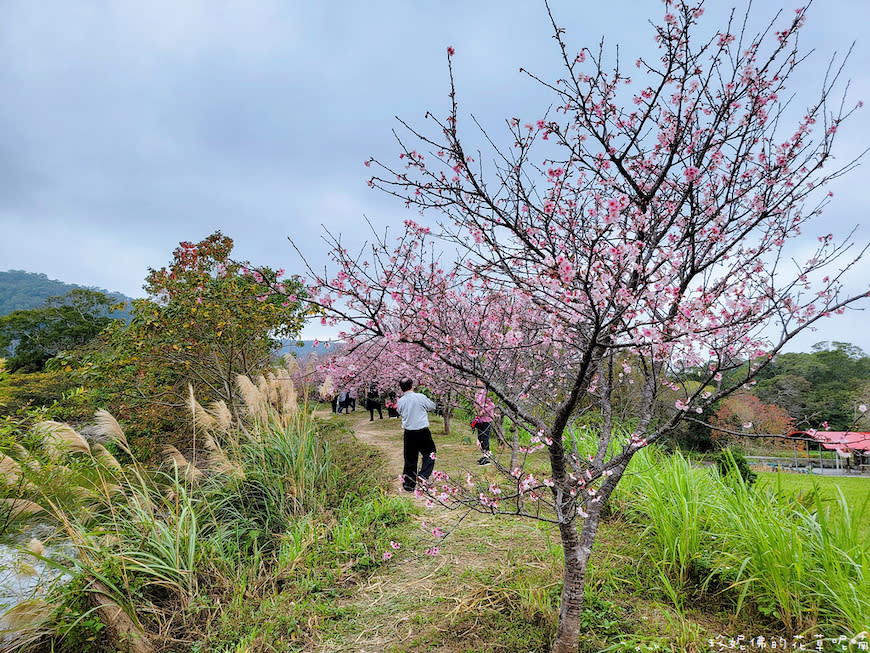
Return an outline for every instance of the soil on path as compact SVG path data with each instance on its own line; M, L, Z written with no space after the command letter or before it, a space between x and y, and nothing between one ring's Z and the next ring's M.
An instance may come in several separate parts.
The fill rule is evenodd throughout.
M391 473L390 488L394 494L399 494L401 490L401 472L403 465L403 452L401 420L394 418L387 418L371 420L364 417L356 417L357 410L349 415L355 436L359 441L378 448L384 453L388 461L388 469ZM366 415L368 411L362 411L362 416Z
M513 551L525 549L537 534L527 523L512 523L506 520L495 521L473 514L461 520L457 513L435 506L416 511L406 526L408 539L390 564L382 566L340 602L343 612L353 618L337 620L308 650L320 653L354 652L451 653L470 650L481 651L502 650L492 633L477 625L477 611L482 604L492 607L500 599L492 597L486 578L510 572L512 565L504 566ZM421 508L423 504L401 490L400 474L403 463L401 420L388 418L369 420L368 411L358 410L347 415L331 416L325 410L320 416L345 423L359 442L376 447L385 455L390 494L406 497ZM477 453L467 430L444 436L441 418L429 417L439 456L451 464L451 474L476 463ZM452 532L449 538L437 542L430 536L434 525ZM438 556L423 555L424 547L443 543ZM472 470L478 474L492 470Z

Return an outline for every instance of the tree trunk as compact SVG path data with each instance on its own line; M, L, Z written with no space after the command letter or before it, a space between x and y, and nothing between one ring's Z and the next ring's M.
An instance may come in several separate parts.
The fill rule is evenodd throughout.
M551 651L553 653L577 653L580 637L580 627L584 596L585 583L589 560L600 520L600 508L602 501L589 506L589 516L585 519L579 538L577 532L575 519L567 524L560 524L560 532L563 546L565 566L559 618L556 635Z
M450 434L450 423L452 414L451 393L449 390L446 395L442 399L442 409L441 409L443 421L443 432L446 436Z
M511 427L512 436L511 451L511 460L510 467L511 471L517 468L519 457L519 430L516 422L512 416Z

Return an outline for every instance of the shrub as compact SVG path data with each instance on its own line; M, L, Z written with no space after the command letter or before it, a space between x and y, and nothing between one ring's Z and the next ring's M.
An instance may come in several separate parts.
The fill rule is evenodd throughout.
M716 458L716 464L719 471L720 475L724 477L732 473L737 472L741 478L746 484L751 486L757 480L757 474L751 470L748 462L743 454L740 450L733 447L729 447L721 451Z

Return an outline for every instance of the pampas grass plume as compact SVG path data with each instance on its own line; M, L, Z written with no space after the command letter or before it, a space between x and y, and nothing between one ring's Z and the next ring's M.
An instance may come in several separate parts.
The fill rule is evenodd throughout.
M90 448L86 440L70 426L50 420L37 423L35 429L38 434L42 436L43 443L51 458L56 458L65 452L78 452L90 454Z
M44 556L44 544L40 540L36 538L31 538L26 546L27 550L34 556Z
M9 644L13 644L15 638L20 637L28 630L36 627L47 619L54 612L54 608L38 598L29 598L17 603L3 614L0 628L4 632L15 634L12 641L3 642ZM12 648L3 650L18 650Z
M18 463L10 457L3 455L0 459L0 478L2 478L6 485L15 485L18 481L21 475L21 469Z
M264 421L266 416L263 399L264 395L254 383L246 375L238 375L236 379L237 386L248 415L254 419ZM268 388L266 388L265 396L268 396ZM261 377L263 384L265 384L265 379Z
M194 392L192 384L188 384L189 393L188 402L189 407L194 420L194 427L203 430L210 430L214 428L216 424L216 419L204 409L195 398Z
M0 499L0 514L6 514L6 511L9 511L9 516L13 519L25 514L31 514L43 511L42 506L30 501L23 499L7 499Z
M198 481L203 475L202 471L191 464L177 448L171 445L165 445L163 451L166 461L178 468L184 476L186 480L193 482Z
M96 460L107 468L113 471L121 471L122 467L115 457L100 443L94 443L91 448L93 456Z
M122 428L115 418L107 411L103 409L98 409L95 414L96 426L99 434L118 444L124 452L130 454L130 448Z
M209 407L211 412L214 416L217 428L223 432L229 431L232 426L233 421L231 412L224 401L222 400L211 403Z
M254 413L258 404L259 399L259 395L256 387L248 377L240 374L236 378L236 382L237 388L248 413Z

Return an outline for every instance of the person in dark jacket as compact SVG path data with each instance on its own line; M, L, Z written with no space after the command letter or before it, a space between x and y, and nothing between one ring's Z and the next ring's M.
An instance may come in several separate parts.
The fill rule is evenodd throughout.
M372 383L369 386L366 396L366 408L370 413L370 421L373 421L374 417L374 411L377 410L380 419L383 419L380 395L376 384Z

